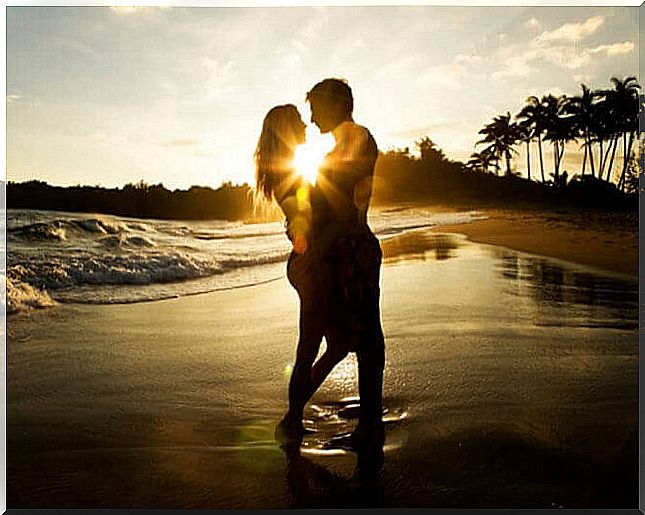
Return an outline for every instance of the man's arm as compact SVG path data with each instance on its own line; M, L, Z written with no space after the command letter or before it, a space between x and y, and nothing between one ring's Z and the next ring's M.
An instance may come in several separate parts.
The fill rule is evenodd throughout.
M372 192L374 168L378 153L375 141L367 129L353 124L350 130L345 131L333 152L329 156L331 160L330 167L333 171L334 175L332 182L338 185L345 191L352 192L352 200L359 213L359 220L363 223L367 223L367 213Z

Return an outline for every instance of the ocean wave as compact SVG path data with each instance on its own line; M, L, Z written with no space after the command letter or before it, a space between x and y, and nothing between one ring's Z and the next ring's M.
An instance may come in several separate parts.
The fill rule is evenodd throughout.
M18 227L7 229L7 233L29 239L42 240L65 241L67 238L67 229L69 226L65 221L54 221L53 222L43 223L36 223Z
M420 229L433 227L437 225L436 223L415 223L413 224L400 226L398 227L392 227L383 229L378 232L377 231L377 235L383 239L395 237L407 232Z
M152 227L144 223L134 222L132 222L127 224L127 228L131 230L134 230L142 232L147 232L155 229L152 228Z
M29 284L19 281L14 280L8 277L1 276L0 282L6 283L6 314L14 314L27 311L36 308L43 308L55 306L57 304L46 291L40 290Z
M7 215L8 235L7 276L12 285L12 306L46 306L55 301L95 303L128 302L134 300L153 300L226 288L235 288L283 275L278 265L286 260L291 249L282 224L278 222L256 224L224 221L205 221L139 220L109 215L99 216L93 213L65 214L57 212L8 210ZM380 239L387 239L410 231L478 218L477 213L435 213L418 209L370 212L370 225Z
M127 230L125 225L95 218L90 219L85 219L74 221L77 225L88 232L104 234L115 234Z
M13 235L31 239L52 240L63 241L68 239L68 233L71 231L78 231L91 234L115 234L127 231L127 227L124 225L95 218L78 220L64 219L58 219L47 222L39 222L11 227L7 229L8 233Z
M278 234L285 231L273 231L271 232L243 233L237 234L220 234L198 233L193 234L193 237L200 240L218 240L227 239L229 240L253 238L262 238Z
M121 255L102 255L90 254L70 256L69 258L53 258L46 261L34 261L8 265L8 275L13 281L30 284L36 288L45 288L52 291L84 285L148 285L158 283L170 283L202 278L220 274L236 269L283 262L288 258L288 252L268 253L264 255L251 255L238 257L209 259L177 252L171 253L128 253ZM122 245L116 237L106 237L110 245ZM148 243L137 242L138 245L148 245ZM128 241L138 240L130 237Z
M228 269L265 265L278 263L286 261L289 257L290 251L288 251L283 253L251 256L228 259L221 260L222 266Z
M122 234L114 235L103 237L99 241L102 245L109 248L139 247L154 247L157 245L148 238L140 236L126 236Z
M27 282L37 287L44 287L53 290L82 285L142 285L180 281L222 273L224 268L219 264L180 254L146 255L131 254L120 256L98 256L94 255L76 256L68 260L57 259L44 262L9 266L8 275Z

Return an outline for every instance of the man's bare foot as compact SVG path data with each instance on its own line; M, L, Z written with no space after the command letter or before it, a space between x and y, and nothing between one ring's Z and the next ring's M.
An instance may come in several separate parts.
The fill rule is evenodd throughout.
M380 421L378 422L370 423L360 422L356 428L351 434L351 444L354 449L359 450L364 450L378 448L382 448L385 440L385 433L384 424Z

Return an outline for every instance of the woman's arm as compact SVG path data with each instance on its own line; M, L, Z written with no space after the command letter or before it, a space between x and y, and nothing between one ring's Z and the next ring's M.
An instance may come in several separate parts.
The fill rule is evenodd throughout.
M284 182L276 187L275 196L276 199L286 217L286 225L287 235L292 243L295 244L298 238L301 242L303 238L308 241L311 230L311 209L309 188L302 180L297 180L285 185Z

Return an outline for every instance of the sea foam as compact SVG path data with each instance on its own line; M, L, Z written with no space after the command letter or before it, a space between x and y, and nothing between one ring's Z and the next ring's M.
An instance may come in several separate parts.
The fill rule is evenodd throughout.
M29 307L49 306L56 302L111 303L159 299L251 285L285 276L283 265L292 249L282 222L260 223L229 222L220 220L202 221L136 219L109 215L9 209L7 213L7 276L11 291L11 313ZM376 235L382 240L415 230L477 219L477 213L436 213L419 208L382 211L370 210L369 222Z
M0 282L5 283L6 287L6 310L7 314L14 314L36 308L53 307L56 303L47 292L36 288L27 283L13 280L4 276L0 276Z

